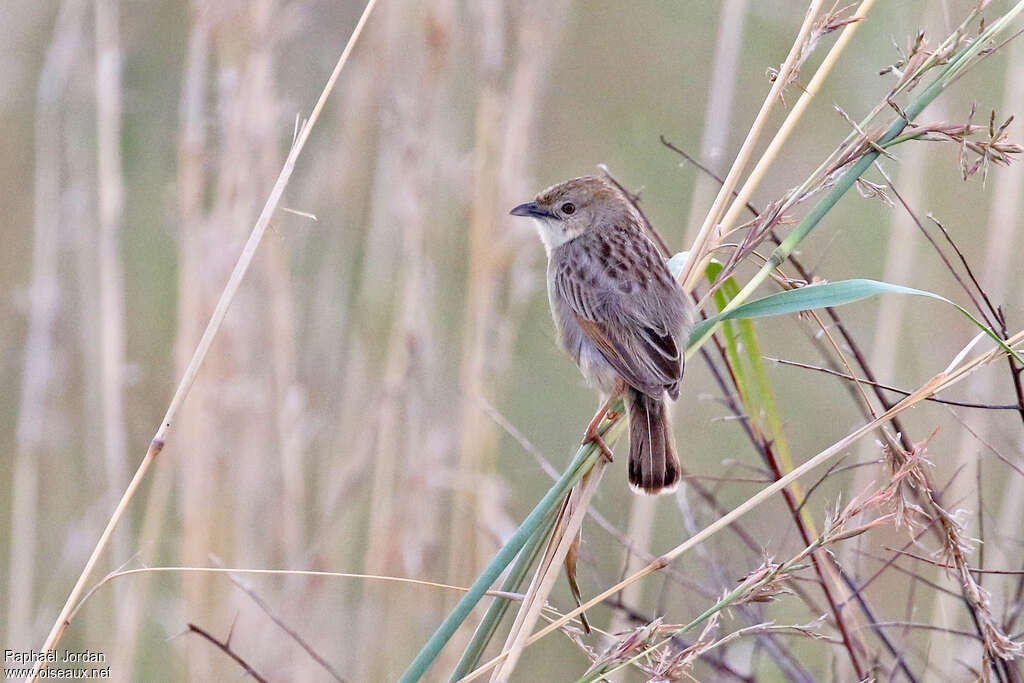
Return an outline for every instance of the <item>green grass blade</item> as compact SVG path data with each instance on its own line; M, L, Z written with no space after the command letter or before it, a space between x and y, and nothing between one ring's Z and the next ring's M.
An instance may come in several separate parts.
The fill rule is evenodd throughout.
M755 327L750 320L741 319L727 321L722 328L726 352L739 392L739 398L744 406L752 428L771 444L781 473L785 474L793 469L793 461L787 438L775 404L773 393L764 364ZM715 293L716 306L720 311L725 309L732 297L736 296L740 289L734 278L730 276ZM719 262L713 261L707 267L706 275L710 283L718 279L723 267ZM815 527L811 511L806 507L800 507L800 515L805 525L813 535ZM795 482L789 487L798 506L802 503L804 495L799 483ZM738 336L732 329L734 323L738 330Z
M451 683L456 682L476 668L482 656L510 605L510 600L496 599L488 609L477 628L450 679ZM515 592L519 590L529 571L544 547L544 543L547 538L556 519L556 515L550 513L541 531L533 535L521 552L501 587L503 592Z
M880 149L897 138L912 120L922 112L943 90L966 70L987 44L1009 26L1012 21L1024 8L1024 0L1021 0L990 25L978 36L951 58L940 74L903 109L904 116L897 118L880 138L874 141L876 148L867 152L848 168L836 182L826 195L818 202L773 252L762 267L730 302L730 307L735 308L747 301L752 294L793 251L878 157ZM691 356L714 330L714 326L704 328L701 336L695 342L691 338L691 345L687 355ZM992 336L992 332L982 327Z
M851 279L779 292L739 306L702 321L694 328L690 338L690 345L694 344L704 336L709 329L726 320L756 318L783 315L851 303L883 293L893 293L912 294L940 299L949 302L945 298L933 293L893 284L866 279Z
M539 532L549 514L567 492L593 464L600 455L600 450L592 444L586 444L579 449L571 464L541 500L445 619L438 627L399 680L399 683L413 683L421 678L456 631L486 592L534 535ZM615 427L625 422L620 420Z
M851 279L779 292L736 307L700 322L692 331L689 343L690 348L701 342L714 327L728 320L757 318L783 315L821 308L838 306L885 293L907 294L932 298L952 305L997 343L1002 349L1020 362L1024 361L1018 353L1007 345L1002 338L963 307L936 293L868 279Z

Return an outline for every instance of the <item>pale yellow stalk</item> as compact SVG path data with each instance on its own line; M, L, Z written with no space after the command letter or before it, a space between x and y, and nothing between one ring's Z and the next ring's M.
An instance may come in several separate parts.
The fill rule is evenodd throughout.
M741 147L691 248L687 263L681 275L681 280L689 291L700 276L698 265L702 261L719 220L732 196L732 192L751 155L770 114L775 105L793 70L805 40L809 34L822 4L822 0L812 0L806 13L804 21L790 50Z
M377 1L369 0L352 34L308 119L302 127L243 250L193 356L143 459L108 522L41 648L43 652L54 650L67 625L67 619L80 598L100 556L108 544L114 531L152 464L165 445L166 439L177 414L183 404L258 248L308 138ZM45 662L36 662L32 673L26 680L30 682L36 680Z
M774 496L791 483L847 449L860 438L874 431L898 414L960 381L982 366L1005 357L1003 350L998 347L967 362L959 364L937 375L883 414L863 425L757 493L726 514L639 571L617 583L551 623L525 641L528 646L566 623L572 618L602 602L627 586L663 568L682 555L728 526L744 515ZM462 679L466 681L474 680L504 660L507 653L503 652ZM1024 341L1024 331L1020 331L1005 342L1014 349Z

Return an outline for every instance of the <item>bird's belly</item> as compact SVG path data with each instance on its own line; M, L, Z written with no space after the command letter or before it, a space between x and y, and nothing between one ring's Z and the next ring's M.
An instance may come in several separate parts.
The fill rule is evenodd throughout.
M560 322L560 334L563 347L575 361L588 384L608 396L620 393L624 390L624 383L618 373L608 362L599 351L586 337L574 318L563 318Z

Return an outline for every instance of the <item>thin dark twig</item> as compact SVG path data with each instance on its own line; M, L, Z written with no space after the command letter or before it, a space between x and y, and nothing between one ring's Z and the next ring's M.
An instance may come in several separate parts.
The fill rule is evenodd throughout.
M881 567L869 577L854 588L854 596L858 595L864 591L889 568L897 566L895 563L898 558L894 555L884 561ZM936 520L932 517L925 526L910 540L902 547L905 549L910 547L919 541L922 537L936 526ZM949 487L955 479L960 470L958 469L949 480L943 490ZM960 594L949 592L953 595L961 598Z
M605 176L627 199L640 216L646 229L650 234L662 253L663 257L670 258L672 253L666 242L654 227L642 210L639 205L639 195L628 190L616 179L612 175L608 169L604 164L600 164L599 168Z
M904 609L904 621L912 621L919 583L916 573L911 577L909 590L907 592L907 598ZM906 647L910 634L910 629L904 629L900 637ZM906 659L906 648L900 652L897 663L904 664ZM894 666L892 674L894 678L896 669ZM885 632L883 630L877 632Z
M282 630L290 637L304 650L339 683L345 683L345 679L291 627L281 619L261 597L252 589L231 573L227 573L229 580L242 591ZM211 555L211 560L218 566L223 567L223 564L218 557Z
M1024 476L1024 467L1013 461L997 449L980 435L952 409L948 409L954 418L959 422L966 432L983 445L987 449L1001 462L1015 471L1022 476Z
M955 569L955 565L940 562L908 551L885 547L886 550L910 557L927 563L933 566L949 569ZM1024 575L1024 570L1005 570L987 569L968 567L968 571L978 574L1013 575Z
M984 640L978 634L960 630L947 628L925 623L897 621L891 621L889 622L874 622L868 626L873 629L880 628L895 627L907 629L927 630L936 631L953 635L957 635L980 641Z
M828 468L806 491L798 509L799 510L806 506L817 488L822 484L839 469L846 457L841 457L831 464Z
M826 576L822 563L828 561L826 553L812 552L810 556L812 565L819 580L822 591L833 614L833 619L841 637L844 646L848 653L853 667L859 680L864 680L864 673L852 638L847 625L833 593L833 588ZM799 505L791 488L787 487L781 491L803 542L807 546L813 544L813 539L804 522ZM769 454L768 462L777 480L783 476L778 460L770 443L765 443L765 452Z
M985 563L985 538L984 515L985 511L983 494L982 479L982 466L983 458L979 457L976 460L976 481L978 513L977 515L978 523L978 559L979 567L983 570ZM983 584L983 577L984 571L981 570L976 580L980 588Z
M769 479L759 479L735 477L730 477L690 474L680 478L687 479L695 479L707 481L731 483L741 483L758 484L763 485L772 483L775 480Z
M932 221L937 225L959 256L971 280L983 297L988 309L982 306L969 286L963 281L937 243L925 229L920 221L899 193L880 165L876 162L876 166L886 180L890 188L935 249L953 276L967 294L985 322L989 327L995 329L999 323L1004 338L1009 335L1005 325L1005 321L993 307L989 298L974 275L962 253L940 222L931 217ZM1024 422L1024 388L1021 381L1021 369L1010 356L1009 366L1018 400L1018 413ZM991 658L987 647L985 652L1000 680L1019 680L1016 670L1007 660ZM982 633L977 611L965 591L963 599L978 632ZM1024 576L1018 582L1018 594L1024 591ZM994 323L989 317L989 311L996 318Z
M998 318L998 313L996 308L993 304L986 290L982 287L973 270L970 266L964 254L942 223L933 215L933 214L929 213L925 216L934 223L940 230L947 241L957 255L969 278L982 297L988 309L993 316Z
M833 308L828 308L827 312L847 342L855 358L866 376L873 382L877 382L858 346ZM921 497L928 505L932 506L937 515L947 522L940 495L932 492L930 487L923 493L915 489L914 494ZM894 418L890 421L896 431L897 438L904 452L913 452L914 445L900 418ZM977 610L965 593L962 597L965 606L980 636L982 631ZM887 399L880 387L873 386L874 394L887 411L894 404ZM1008 677L1008 666L1003 662L994 662L998 678L1002 681ZM790 256L788 260L792 262L804 279L810 282L810 275L798 261ZM780 244L780 240L773 230L769 229L766 233L776 244ZM936 533L943 539L945 529L936 528ZM1024 593L1024 578L1019 589ZM870 408L865 406L865 411Z
M859 378L832 369L805 363L778 358L763 356L764 359L781 365L811 370L854 382L870 385L905 396L909 396L913 392L863 378ZM938 398L933 396L925 399L932 402L961 407L989 410L1004 410L1017 411L1019 407L1015 404L993 404L959 401Z
M1005 315L1001 308L994 306L987 292L981 285L965 256L942 223L929 213L928 218L938 227L957 254L969 277L983 298L991 313L999 325L1001 337L1005 339L1010 336ZM1016 409L1024 422L1024 382L1022 382L1022 373L1024 369L1011 355L1007 357L1012 381L1018 403Z
M833 309L826 309L829 315L849 346L857 362L866 376L873 382L877 382L856 342L848 332L839 317ZM895 418L891 422L896 432L900 444L904 452L910 452L914 451L914 445L907 430L903 427L899 419ZM933 492L923 494L924 501L934 507L938 514L944 512L940 495ZM975 606L965 597L964 603L980 636L981 630ZM878 400L887 410L894 404L885 395L882 388L872 385L873 390ZM789 258L805 280L810 281L810 273L795 259ZM997 674L1001 681L1006 679L1005 667L997 666ZM772 229L766 232L775 243L779 244L780 240ZM943 538L943 530L935 529L939 536ZM915 496L920 495L920 491L914 490ZM701 165L697 166L706 171ZM709 173L713 178L714 174Z
M688 162L707 175L717 181L719 185L724 184L724 179L698 160L666 139L664 135L659 136L661 144L683 157ZM760 213L749 200L744 206L757 218ZM738 191L734 190L732 192L733 197L739 197Z
M924 577L914 571L901 566L895 562L895 557L886 558L863 550L856 549L853 551L861 555L883 563L883 569L891 569L908 576L928 587L940 593L942 593L956 599L961 599L961 593L942 586L938 583Z
M701 352L716 381L719 385L728 407L736 414L742 414L740 409L720 372L708 353L706 348L702 348ZM897 661L897 665L904 673L909 681L916 683L917 679L903 660L903 658L884 632L874 631L883 645ZM856 591L852 581L841 568L837 567L841 576L849 589L853 592L853 598L869 621L875 622L874 612L861 593ZM751 442L761 454L764 461L770 461L765 445L754 433L749 420L742 420L740 423ZM717 336L712 338L722 358L726 358L724 348L720 345ZM801 505L805 504L816 484L805 495ZM824 581L819 572L819 580L824 588ZM799 517L800 507L796 507L795 514ZM727 368L731 375L731 370L726 359ZM866 373L870 371L862 366ZM826 588L826 596L831 597L828 593ZM732 381L735 385L735 376ZM821 569L815 564L816 569ZM834 468L830 467L829 472ZM832 603L833 608L837 607ZM849 644L844 641L844 645Z
M841 637L843 645L847 651L853 668L859 680L863 679L864 673L853 639L833 593L833 588L825 574L820 553L815 552L809 556L819 581L822 592L830 608L834 623ZM777 480L782 477L783 473L770 441L755 428L751 421L742 421L748 436L758 449L771 471L773 478ZM786 486L781 492L796 527L805 546L813 544L813 538L802 517L799 505L791 488ZM724 348L719 347L722 359L733 381L733 385L738 388L738 383L734 372Z
M740 411L739 407L730 393L725 379L720 370L714 362L706 347L701 347L700 352L716 382L722 391L727 405L733 412ZM710 507L717 514L724 514L727 510L718 500L712 492L695 479L687 479L688 473L682 469L682 478L687 480L688 487L695 491ZM764 547L740 523L735 523L729 526L755 555L761 555ZM813 613L819 613L822 611L802 589L797 588L795 591ZM760 450L760 446L750 430L749 421L739 421L754 446ZM717 337L712 337L712 341L718 346L719 352L724 355L724 350L718 343Z
M848 590L869 623L877 623L874 611L861 591L857 591L854 581L838 562L832 562ZM917 678L906 663L903 654L898 650L884 631L874 630L875 634L889 653L896 661L896 668L902 670L909 683L917 683ZM849 601L845 601L840 605L841 609Z
M829 307L825 309L833 324L838 329L855 360L866 377L873 382L877 380L862 350L834 308ZM720 185L724 183L723 179L689 154L671 143L661 136L662 144L683 157L701 171L713 179ZM913 446L900 418L893 417L891 422L904 449L910 451ZM813 281L813 275L794 254L789 254L788 259L802 279L808 282ZM894 402L890 401L879 387L871 385L876 398L886 411L893 406ZM768 232L768 236L774 244L780 245L782 240L772 227ZM749 202L745 206L756 217L760 217L761 212ZM734 196L738 196L738 192L733 191Z
M205 630L197 625L190 622L187 626L188 631L197 634L215 646L236 662L243 669L245 673L261 683L269 683L267 679L258 672L245 660L230 647L230 639L226 640L222 642Z
M891 179L880 164L876 160L875 164L876 168L882 175L893 194L898 200L912 220L934 249L951 274L970 299L975 308L989 327L994 327L993 323L989 318L989 314L978 299L973 290L962 278L937 241L933 238L915 212L899 192Z
M760 634L758 642L764 647L764 651L791 679L806 680L813 680L809 675L792 656L788 649L779 647L775 641L773 634ZM722 393L727 407L736 414L740 414L740 409L734 398L722 373L715 363L706 347L701 347L700 352ZM727 511L712 491L695 479L687 479L687 486L701 497L714 513L721 515ZM750 551L756 555L763 555L763 546L737 521L729 526L744 543ZM791 587L794 592L807 606L811 612L817 614L822 612L813 599L802 587L795 584ZM749 421L739 421L755 448L761 449L751 430ZM715 335L711 339L718 349L720 355L724 356L724 349ZM684 480L688 474L684 468L681 473Z

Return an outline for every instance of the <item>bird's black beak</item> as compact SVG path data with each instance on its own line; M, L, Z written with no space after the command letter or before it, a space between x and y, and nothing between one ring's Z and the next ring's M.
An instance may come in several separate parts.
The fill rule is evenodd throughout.
M517 206L510 211L510 215L516 216L540 218L551 218L555 215L547 210L541 207L535 202L529 202Z

